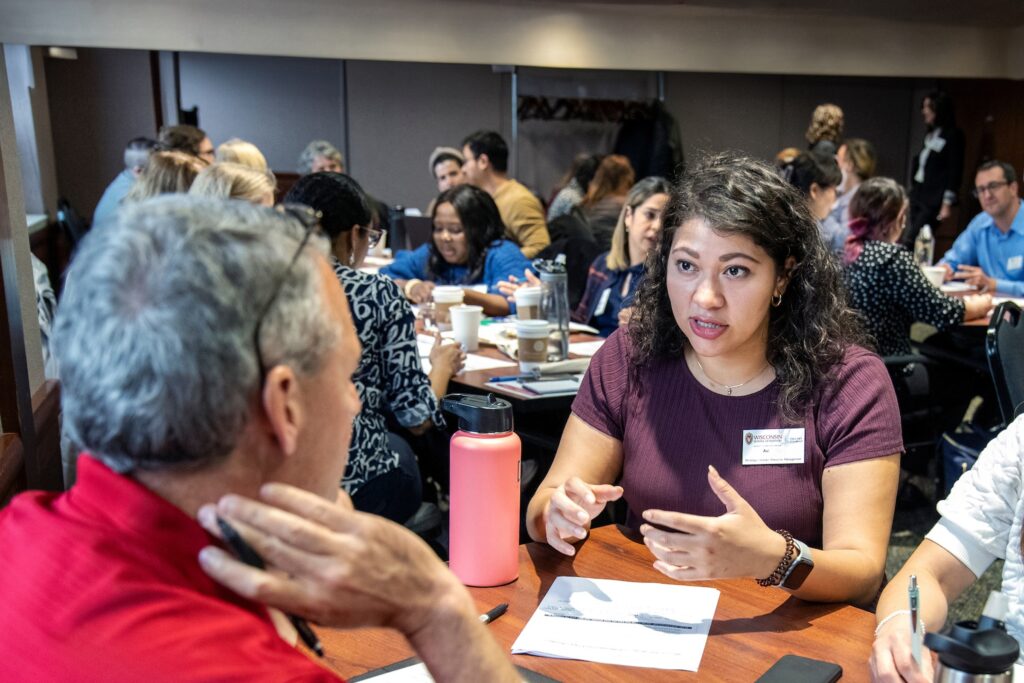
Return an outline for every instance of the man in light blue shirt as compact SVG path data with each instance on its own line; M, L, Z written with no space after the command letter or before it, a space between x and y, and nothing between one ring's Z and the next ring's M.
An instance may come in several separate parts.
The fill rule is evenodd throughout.
M985 163L977 171L974 194L980 201L983 211L972 220L940 262L948 270L946 279L962 280L985 291L1014 296L1024 296L1024 212L1021 207L1015 170L1010 164L994 160Z
M121 203L148 162L148 158L156 145L156 141L142 136L131 140L127 145L124 152L125 169L120 172L105 190L93 214L92 226L96 227L108 222L113 218L119 208Z

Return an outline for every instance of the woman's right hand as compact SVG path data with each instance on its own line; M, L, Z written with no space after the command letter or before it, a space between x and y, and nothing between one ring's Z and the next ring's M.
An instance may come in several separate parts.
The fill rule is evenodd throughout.
M432 297L432 292L435 286L435 283L428 281L423 281L416 284L409 292L409 298L413 303L420 304L430 301Z
M435 331L434 336L434 343L429 356L431 367L431 372L441 372L446 380L459 373L462 369L466 359L466 354L458 343L445 343L440 334Z
M964 320L971 320L987 316L988 312L992 309L993 299L991 294L979 294L977 295L969 295L964 297L965 309Z
M586 537L587 527L594 518L603 511L607 503L619 499L623 493L622 487L602 484L589 484L576 477L572 477L555 489L549 500L544 513L544 520L546 540L555 550L570 556L575 555L575 549L569 541L576 541Z
M899 683L903 681L910 683L930 683L934 680L932 652L922 646L922 661L920 667L913 661L911 645L911 630L908 623L909 616L901 615L890 620L883 625L875 639L869 661L872 680L878 683Z
M542 281L531 271L528 269L524 271L524 278L520 279L515 276L510 275L508 281L501 281L496 285L501 295L505 296L508 301L513 302L515 291L521 287L528 286L540 286Z

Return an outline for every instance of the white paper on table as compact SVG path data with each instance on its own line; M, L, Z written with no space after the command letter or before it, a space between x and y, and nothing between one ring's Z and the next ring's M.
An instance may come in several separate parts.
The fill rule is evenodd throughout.
M584 356L592 357L603 345L605 340L600 340L596 341L582 342L569 343L569 353Z
M697 672L720 595L714 588L567 577L558 577L512 646L512 654L529 654L613 664Z
M510 367L516 367L518 363L505 360L492 358L472 353L468 353L463 367L463 371L483 370ZM429 356L434 344L434 339L431 335L417 334L418 355L424 372L429 374L431 367ZM442 332L442 338L446 340L451 338L452 332Z
M964 282L955 281L951 281L943 284L939 289L944 293L952 293L972 291L976 291L977 288Z
M993 308L1004 302L1010 301L1016 304L1020 307L1024 308L1024 298L1012 297L993 297L992 304Z
M385 672L362 679L361 680L371 680L375 683L433 683L435 679L434 680L424 663L421 662L416 664Z

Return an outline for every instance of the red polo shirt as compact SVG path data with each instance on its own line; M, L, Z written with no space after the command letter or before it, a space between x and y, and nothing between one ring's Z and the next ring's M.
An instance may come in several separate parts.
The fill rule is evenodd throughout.
M264 607L239 597L208 578L197 563L197 553L213 540L193 519L131 478L118 475L96 460L84 455L79 459L77 484L65 494L30 492L17 496L0 514L0 681L162 682L181 681L338 681L337 677L280 639Z

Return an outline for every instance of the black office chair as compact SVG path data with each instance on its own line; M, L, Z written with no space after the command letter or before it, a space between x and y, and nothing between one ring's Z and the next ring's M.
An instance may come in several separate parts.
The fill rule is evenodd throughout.
M884 356L883 361L889 373L896 393L900 411L905 453L905 464L911 471L926 467L933 457L940 430L941 407L936 405L932 393L932 382L929 370L930 360L919 354Z
M1021 308L1010 300L998 305L992 315L986 334L985 349L1003 421L1003 426L1007 425L1024 411L1024 324L1021 324Z
M68 240L73 250L85 235L89 228L89 223L78 214L65 198L61 197L57 203L57 221Z

